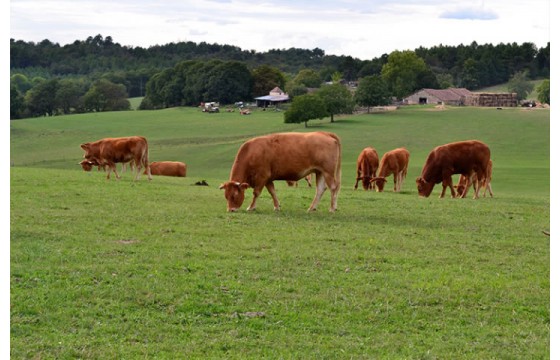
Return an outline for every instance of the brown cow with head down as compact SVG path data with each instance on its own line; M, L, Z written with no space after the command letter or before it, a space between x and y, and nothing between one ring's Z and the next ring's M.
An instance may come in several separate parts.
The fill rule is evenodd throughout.
M142 167L148 170L148 180L152 179L148 164L148 144L146 138L139 136L130 136L132 137L111 138L107 138L92 142L81 144L81 148L85 151L84 159L80 164L85 171L91 170L91 166L101 166L107 168L107 179L110 178L111 171L113 171L118 180L120 177L116 170L115 163L128 163L133 161L136 166L137 172L135 180L138 180L141 174Z
M378 177L373 179L376 185L378 192L382 192L387 181L385 178L393 174L394 179L394 187L393 191L397 192L401 190L402 184L407 174L407 170L410 156L410 153L404 148L397 148L384 154L381 160L380 164Z
M359 181L362 181L362 185L364 190L368 190L375 186L372 180L376 177L379 164L379 158L377 153L375 149L371 147L365 147L359 155L357 161L357 173L356 182L354 186L354 190L356 190L358 186Z
M275 210L279 210L280 206L275 191L273 180L285 180L296 181L314 172L316 176L316 191L315 198L307 211L315 211L321 198L327 187L331 192L330 212L336 211L337 205L337 198L341 183L341 141L335 134L326 132L312 132L310 133L279 133L257 137L247 141L239 149L232 167L229 180L221 185L219 189L224 189L228 211L236 211L242 206L244 199L244 193L249 187L253 188L253 199L247 211L255 210L255 203L264 186L272 196Z
M493 196L493 192L491 186L492 170L493 164L491 159L489 161L486 174L484 178L479 182L476 173L473 172L470 177L462 175L460 176L458 185L456 187L457 192L456 195L458 197L465 198L471 185L474 185L474 187L481 186L485 189L484 190L483 196L486 197L487 190L492 198Z
M421 176L416 179L419 196L428 197L431 193L435 184L442 182L443 188L440 198L444 198L447 186L451 188L452 197L456 197L452 181L452 174L461 174L469 177L473 172L477 174L478 179L482 179L485 176L490 158L490 150L488 146L482 142L474 140L451 143L434 148L429 154L423 168ZM474 198L478 198L479 187L476 187Z
M152 175L172 176L179 177L186 177L187 168L186 164L182 162L170 161L161 161L159 162L151 162L149 166ZM147 174L147 170L145 170L143 174Z

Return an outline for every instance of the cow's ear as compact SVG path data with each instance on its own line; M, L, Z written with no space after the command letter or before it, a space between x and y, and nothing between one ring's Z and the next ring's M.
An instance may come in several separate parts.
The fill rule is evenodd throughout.
M251 186L247 183L243 183L239 185L239 188L243 190L245 190Z
M222 183L219 187L220 191L221 190L225 188L225 183Z
M91 143L84 143L79 146L84 150L87 150L89 148L90 144Z

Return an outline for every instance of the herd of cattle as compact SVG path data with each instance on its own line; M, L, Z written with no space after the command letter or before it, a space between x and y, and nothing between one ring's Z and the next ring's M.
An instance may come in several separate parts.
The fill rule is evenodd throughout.
M224 190L228 211L236 211L243 205L245 190L253 188L253 199L247 210L255 210L257 199L265 187L272 197L275 211L280 208L274 185L274 180L285 180L292 186L303 177L311 187L310 176L315 173L317 191L308 211L315 211L323 194L328 188L331 193L330 212L336 211L338 194L341 186L341 141L336 134L328 132L312 132L308 133L279 133L256 137L245 142L239 149L231 169L229 180L219 186ZM492 175L492 164L489 147L480 141L471 140L451 143L436 147L428 155L421 174L416 180L419 196L428 197L436 184L442 183L443 187L440 197L444 197L448 186L453 197L466 197L471 184L475 190L474 198L478 198L481 188L493 195L490 183ZM139 179L142 169L151 181L153 175L186 177L186 164L174 161L148 162L148 143L145 137L133 136L132 137L108 138L82 144L85 159L79 163L85 171L90 171L95 166L106 171L108 180L112 171L118 179L116 163L122 163L123 172L127 164L136 171L135 180ZM398 148L384 154L380 161L375 148L367 147L358 155L355 190L361 180L364 190L383 191L387 178L393 175L394 192L400 191L407 172L410 153L404 148ZM452 177L455 173L461 175L457 186L453 186Z

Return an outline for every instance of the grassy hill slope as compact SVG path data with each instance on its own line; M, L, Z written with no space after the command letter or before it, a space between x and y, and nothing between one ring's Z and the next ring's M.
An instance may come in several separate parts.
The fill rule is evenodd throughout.
M205 114L190 108L81 115L11 121L10 224L10 355L15 358L197 358L427 358L479 359L498 358L534 359L548 357L550 345L550 261L549 238L542 233L550 228L549 109L503 109L410 107L391 112L310 122L311 128L282 122L282 113L255 112L249 117L233 113ZM315 191L300 184L299 188L288 188L284 182L275 183L282 210L274 212L269 194L262 194L255 212L227 213L220 182L226 180L238 147L247 138L271 132L329 130L341 136L343 149L343 181L337 213L328 213L329 194L325 194L317 212L306 213ZM478 138L489 144L495 166L493 182L495 198L439 199L440 184L430 198L418 198L414 182L430 149L450 141ZM157 177L134 182L128 171L120 181L106 180L101 172L86 173L77 165L83 153L78 144L100 138L138 134L148 137L151 160L179 160L188 163L188 178ZM353 190L356 157L364 146L375 146L380 156L386 151L403 145L411 151L411 165L401 193ZM191 185L199 179L207 179L209 187Z

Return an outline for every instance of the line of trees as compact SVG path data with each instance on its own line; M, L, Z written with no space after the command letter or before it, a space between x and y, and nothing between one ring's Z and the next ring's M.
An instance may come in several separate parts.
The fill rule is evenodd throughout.
M318 88L323 82L356 81L371 76L381 77L392 96L403 97L419 88L426 87L434 88L465 87L471 90L506 82L521 72L527 79L548 78L550 71L550 44L538 50L533 43L491 44L479 45L475 42L467 45L420 48L413 51L397 51L367 61L347 56L326 55L322 49L273 49L263 53L244 50L233 46L203 43L181 42L144 48L124 46L114 42L112 38L98 35L63 46L46 40L39 43L10 39L11 77L11 118L91 111L119 110L127 107L121 96L124 88L125 97L146 96L141 108L147 109L183 105L193 105L203 101L231 102L251 99L265 94L276 85L283 88L292 96L305 94L308 88ZM116 95L120 97L110 101L103 97ZM92 99L98 99L98 105L92 105ZM94 97L96 91L106 95ZM119 91L107 89L114 85Z

